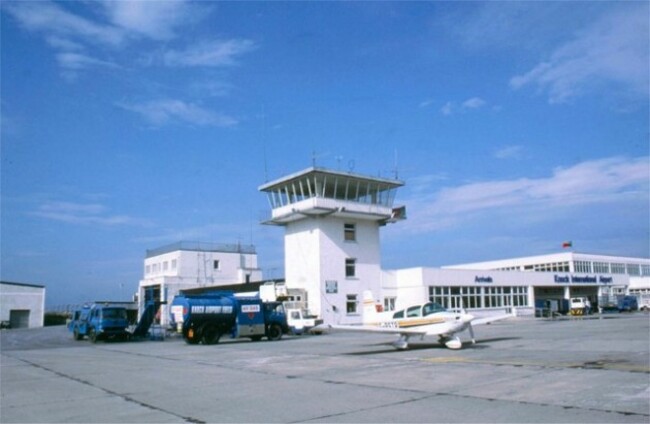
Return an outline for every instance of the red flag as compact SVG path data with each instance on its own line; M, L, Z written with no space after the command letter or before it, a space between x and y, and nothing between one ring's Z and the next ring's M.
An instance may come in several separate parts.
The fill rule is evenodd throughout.
M562 243L562 247L564 248L568 248L572 247L572 242L570 241L566 241Z

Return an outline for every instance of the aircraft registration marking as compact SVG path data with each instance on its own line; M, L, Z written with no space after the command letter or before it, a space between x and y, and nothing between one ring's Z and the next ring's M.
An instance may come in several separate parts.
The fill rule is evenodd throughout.
M446 321L442 318L434 318L430 319L417 319L399 320L395 320L378 323L381 328L404 328L444 323Z

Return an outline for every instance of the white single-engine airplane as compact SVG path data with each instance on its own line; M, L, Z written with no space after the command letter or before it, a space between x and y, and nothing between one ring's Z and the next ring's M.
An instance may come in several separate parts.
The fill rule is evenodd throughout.
M395 312L385 313L378 313L371 292L365 290L363 304L363 325L327 325L323 327L336 331L348 331L399 334L400 338L391 344L398 350L408 349L409 337L418 336L422 339L426 336L438 336L440 342L450 349L458 349L462 348L462 342L456 334L466 330L469 331L472 343L476 343L472 326L486 324L511 317L512 315L501 315L482 318L476 318L463 310L459 313L450 312L437 303L431 302L406 308Z

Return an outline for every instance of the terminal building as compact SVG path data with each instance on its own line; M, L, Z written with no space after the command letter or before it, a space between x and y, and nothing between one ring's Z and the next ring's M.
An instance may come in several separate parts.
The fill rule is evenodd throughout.
M650 293L650 259L595 255L569 252L538 256L507 259L498 261L475 263L435 268L417 268L383 272L384 309L401 309L413 303L432 301L452 309L464 308L473 310L475 315L488 314L495 312L511 312L521 315L534 315L536 300L559 300L580 297L587 297L594 308L598 307L599 299L621 295Z
M523 316L535 314L536 299L557 300L587 296L595 307L602 296L650 293L650 259L583 254L569 251L555 254L458 265L435 268L424 267L390 270L382 270L379 230L387 224L397 224L407 218L405 206L394 204L397 191L405 183L399 180L375 177L314 167L262 184L258 190L266 194L271 211L262 224L284 227L285 282L288 293L298 293L310 313L323 319L325 323L355 324L361 322L363 292L370 289L377 303L388 312L431 301L452 309L465 308L477 316L508 312ZM262 278L254 246L234 246L199 243L179 243L147 252L139 296L141 309L147 300L156 299L170 302L180 290L260 282ZM163 306L161 323L167 322L167 308Z

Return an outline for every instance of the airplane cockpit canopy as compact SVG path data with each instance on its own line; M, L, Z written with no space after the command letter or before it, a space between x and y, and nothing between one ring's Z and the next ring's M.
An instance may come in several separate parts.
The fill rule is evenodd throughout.
M438 303L430 302L423 305L419 305L410 307L405 310L396 311L393 315L393 319L398 319L406 317L409 318L418 317L422 317L430 315L434 313L440 312L444 312L447 310Z
M441 312L445 312L446 310L444 307L437 303L432 302L425 304L422 306L423 316L426 316L434 313Z

